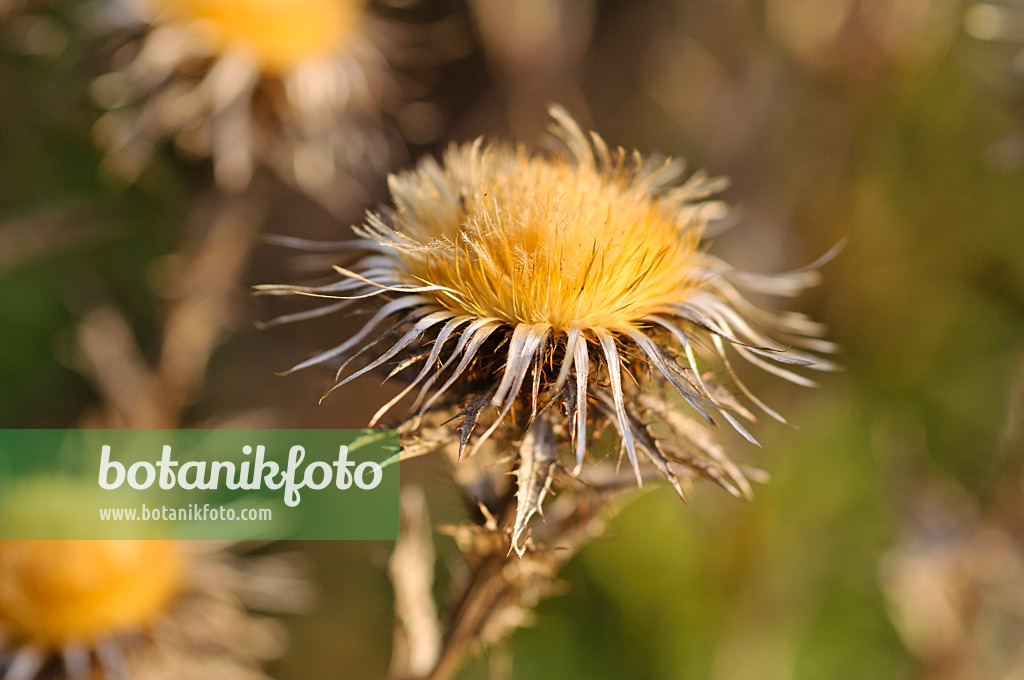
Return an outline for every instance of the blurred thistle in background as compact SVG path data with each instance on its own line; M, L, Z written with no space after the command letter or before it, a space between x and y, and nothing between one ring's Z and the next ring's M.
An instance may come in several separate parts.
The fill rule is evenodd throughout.
M375 414L371 426L417 387L416 416L406 424L405 460L437 447L448 453L469 504L481 507L481 542L500 559L513 550L522 558L528 549L527 527L561 475L563 444L575 445L573 475L558 482L584 496L615 478L615 456L596 456L598 463L584 469L584 454L598 434L612 425L639 486L648 475L665 477L682 497L679 476L709 478L739 498L752 496L747 476L698 421L714 426L719 417L756 444L740 420L757 420L713 373L723 371L754 408L781 422L786 420L745 387L728 356L733 352L754 366L803 386L815 383L791 368L835 369L812 352L833 352L835 345L822 339L824 328L798 312L770 312L751 303L744 294L792 297L818 281L817 265L785 274L757 275L739 271L707 253L702 241L707 222L723 217L724 207L710 198L724 183L699 172L684 181L681 162L646 160L637 151L613 150L594 132L587 136L563 109L554 106L552 131L566 148L559 155L532 155L524 148L482 142L450 147L440 163L427 158L414 170L391 177L393 207L371 216L347 247L371 253L348 268L335 266L343 280L323 286L259 286L260 292L337 300L289 319L324 316L376 295L389 298L355 336L291 369L341 362L335 389L391 361L393 375L408 372L410 384ZM494 434L491 455L467 469L459 469L468 443L472 459ZM532 543L534 552L565 550L556 536ZM353 359L376 354L376 358L344 379L339 379ZM679 414L675 399L690 405L693 414ZM524 588L504 571L509 591ZM668 427L667 436L653 432L657 425ZM479 421L487 430L472 439ZM445 423L462 418L457 430ZM492 604L487 616L501 614Z
M171 138L184 150L199 157L213 157L216 180L225 190L240 191L248 185L256 162L264 163L332 210L344 210L351 202L366 199L364 182L390 169L397 146L380 111L396 93L391 75L373 37L381 28L360 0L299 0L279 3L262 0L210 1L110 0L103 6L102 19L111 23L111 33L122 33L128 41L112 55L112 72L96 79L91 89L95 100L109 111L96 122L95 133L99 144L108 151L106 167L130 180L141 171L155 144Z
M285 557L240 558L229 555L219 543L148 540L0 541L0 632L2 636L0 671L7 680L50 678L122 680L132 678L218 680L266 680L260 662L279 656L283 650L283 629L275 620L250 614L247 607L278 612L304 610L309 604L308 588Z

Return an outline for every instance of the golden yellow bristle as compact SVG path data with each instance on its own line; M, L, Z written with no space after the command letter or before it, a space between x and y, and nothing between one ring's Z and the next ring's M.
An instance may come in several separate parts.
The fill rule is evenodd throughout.
M0 628L7 637L44 648L57 649L68 643L90 643L114 634L140 630L162 613L181 585L182 557L179 543L167 541L27 541L0 541Z
M162 14L162 19L176 23L196 25L211 50L242 49L252 53L266 71L276 73L286 71L301 63L325 57L345 43L353 31L361 13L363 3L358 0L150 0L154 9Z
M702 236L700 223L679 220L680 201L671 195L653 196L651 187L620 168L604 169L559 157L532 157L523 150L473 145L450 149L444 160L446 173L438 173L436 164L428 164L391 182L396 204L395 227L404 237L399 249L410 282L442 287L438 300L453 312L518 324L547 324L557 331L573 326L623 331L660 305L684 302L698 284L691 260Z

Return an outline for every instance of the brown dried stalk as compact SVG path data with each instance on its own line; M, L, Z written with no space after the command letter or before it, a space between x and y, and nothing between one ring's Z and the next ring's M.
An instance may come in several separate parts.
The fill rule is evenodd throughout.
M191 402L203 382L210 357L229 331L239 298L244 294L241 283L261 221L261 203L252 191L241 195L223 196L208 229L198 241L185 244L181 252L168 259L176 265L164 289L171 299L164 328L160 356L154 367L146 364L128 322L113 307L101 307L87 314L78 328L78 343L84 372L93 380L104 399L104 413L100 418L107 426L135 428L173 428L179 424L182 412Z
M395 584L397 630L390 680L449 680L462 668L470 652L497 644L518 627L528 624L539 601L560 591L559 571L592 538L602 535L625 494L637 490L632 479L620 478L608 469L604 480L590 484L581 481L561 489L544 512L543 524L532 523L530 535L525 528L546 496L552 494L552 472L559 462L550 456L557 443L549 416L543 413L533 424L518 449L517 493L499 486L498 498L490 498L497 510L492 512L471 490L491 487L493 482L509 478L507 467L474 465L468 460L456 470L455 477L467 499L479 503L480 521L439 529L453 536L469 575L455 594L441 644L430 667L424 668L412 661L411 631L419 627L421 636L433 626L426 618L411 615L410 584L417 581L420 602L427 591L422 580L428 568L412 559L412 543L421 543L426 506L419 506L416 527L407 525L393 556L391 574ZM419 559L433 561L432 551L419 550ZM537 505L522 502L524 494L532 496ZM523 540L518 549L511 548L519 538ZM524 507L534 507L523 519ZM491 476L485 484L479 476ZM410 506L403 498L403 510ZM421 614L428 607L420 604Z

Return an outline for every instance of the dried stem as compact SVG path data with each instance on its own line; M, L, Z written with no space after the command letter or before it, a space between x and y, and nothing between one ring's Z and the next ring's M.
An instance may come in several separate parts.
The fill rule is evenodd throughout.
M183 411L191 402L204 380L209 359L230 328L239 296L243 294L241 283L261 220L255 193L251 191L243 195L220 197L210 227L197 242L185 244L170 260L182 263L171 272L171 278L162 287L171 298L158 361L151 368L145 361L129 324L115 308L99 308L87 315L78 329L78 343L85 370L95 382L105 402L104 425L133 428L172 428L178 426Z
M425 496L419 487L409 486L402 490L401 499L402 531L391 558L389 572L394 585L395 597L395 629L390 676L395 677L416 677L426 673L437 664L441 646L441 630L432 593L435 554L432 535L433 529Z
M420 680L450 680L463 666L471 651L497 644L516 628L530 622L536 604L559 589L558 573L586 542L602 533L618 506L614 501L622 495L624 487L617 482L606 487L564 488L547 510L544 524L534 527L535 535L525 540L522 556L513 551L511 540L517 512L517 499L514 493L502 494L495 512L481 506L482 522L451 527L445 530L453 536L469 570L469 576L450 614L448 628L435 664L422 674L395 675L393 665L391 678L416 678ZM533 424L522 445L544 440L551 426L544 415ZM478 473L507 478L506 468L477 467ZM464 490L481 487L460 473L456 478ZM393 572L397 590L403 578Z

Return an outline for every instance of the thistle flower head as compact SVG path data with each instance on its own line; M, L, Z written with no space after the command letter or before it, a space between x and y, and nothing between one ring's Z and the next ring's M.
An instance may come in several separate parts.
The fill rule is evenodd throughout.
M222 187L237 191L247 187L257 163L265 164L329 207L339 207L361 190L359 174L373 175L386 166L394 145L380 118L380 101L389 84L386 65L368 35L365 0L142 0L121 22L136 29L124 46L114 54L114 69L93 82L93 99L108 112L96 123L97 142L107 151L106 166L116 174L132 179L141 172L157 144L169 139L194 156L212 158L217 181Z
M199 680L268 680L256 660L273 656L280 651L274 630L246 609L249 602L266 609L294 608L305 600L304 585L279 558L235 558L216 543L161 540L1 540L0 545L0 674L9 679L62 678L66 679L146 677L157 680L187 677ZM82 499L89 495L94 505L96 490L79 482L47 477L28 480L0 505L0 523L6 536L45 529L76 534L103 531L94 518L81 514ZM63 502L66 495L79 502Z
M576 473L581 469L589 440L603 423L612 423L639 482L649 467L668 478L679 491L678 473L707 476L737 495L749 495L748 479L694 419L682 415L659 394L658 386L669 386L701 420L713 425L720 417L753 442L742 420L754 420L754 414L703 369L723 369L735 387L766 415L783 418L749 391L733 369L731 354L798 384L814 384L790 366L829 369L832 365L812 354L834 349L819 337L824 329L800 314L763 311L744 298L745 291L788 297L817 281L816 266L782 275L764 276L739 272L705 251L700 242L707 221L721 217L723 206L708 198L723 184L699 173L680 183L681 164L645 162L638 152L613 151L594 133L588 138L564 111L553 107L554 132L564 141L565 152L549 156L532 155L523 149L477 142L451 148L440 162L425 160L417 169L390 178L394 207L369 217L355 246L371 252L350 268L336 267L344 279L322 287L264 286L263 291L340 299L330 305L281 319L290 320L331 313L365 297L389 298L354 337L298 365L296 369L375 352L369 364L341 380L347 361L341 366L337 387L394 359L402 372L419 363L405 390L380 410L374 421L417 387L416 409L418 417L443 404L442 395L453 394L460 406L459 456L482 418L491 419L474 451L504 424L515 422L530 428L510 428L505 441L519 441L516 465L519 506L513 532L513 547L547 493L560 462L559 441L574 440ZM653 418L668 423L676 437L658 440L648 428ZM568 422L555 422L554 404L562 405Z
M247 50L257 57L263 69L273 73L285 72L303 63L325 58L349 41L357 26L363 3L359 0L291 0L285 3L277 0L150 0L156 16L165 22L196 26L202 39L206 42L210 51L224 52L236 49Z
M0 543L0 626L6 638L18 640L46 649L60 649L68 640L90 645L123 631L148 626L163 612L182 584L180 544L163 541L76 541L7 541Z

